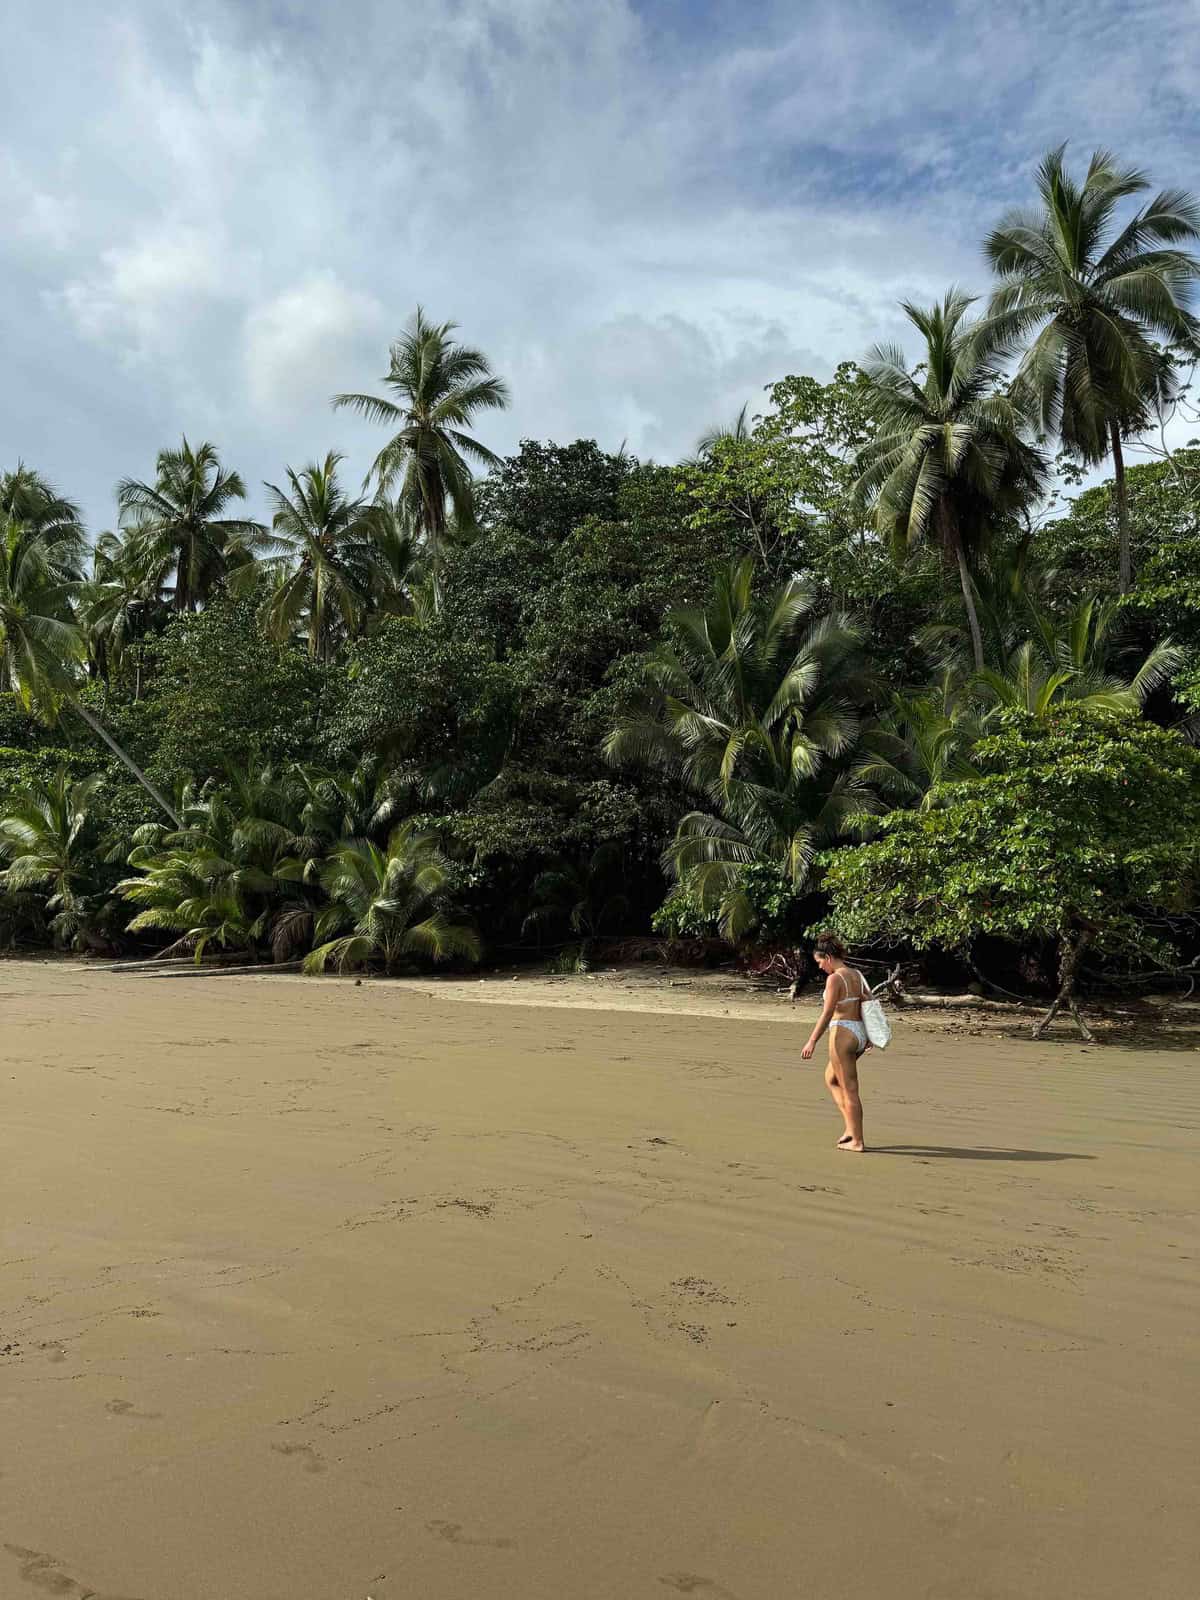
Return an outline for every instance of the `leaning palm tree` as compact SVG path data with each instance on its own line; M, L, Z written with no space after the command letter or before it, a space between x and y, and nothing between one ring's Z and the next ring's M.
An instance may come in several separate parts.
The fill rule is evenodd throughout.
M79 677L87 654L84 639L71 607L77 585L71 541L56 539L48 544L45 533L16 515L0 519L0 692L10 693L26 712L50 724L56 721L64 705L73 710L130 771L172 820L178 820L174 809L130 755L113 738L80 697Z
M19 462L17 469L0 474L0 524L19 523L28 533L38 537L48 553L57 571L68 580L80 578L85 570L87 540L78 506L62 496L38 473Z
M473 929L452 919L443 902L448 880L447 865L431 835L419 831L411 821L397 827L383 848L366 839L347 840L334 851L320 876L330 902L316 919L315 940L320 941L305 961L305 971L318 974L333 964L340 972L379 959L390 973L408 956L444 960L455 955L478 961L481 943Z
M753 597L753 563L747 559L722 571L706 610L676 612L671 619L676 641L650 657L650 702L622 719L604 742L608 760L660 767L702 795L708 806L684 816L665 855L665 865L708 909L718 911L723 932L736 939L751 926L753 913L741 879L743 867L768 864L798 890L805 885L815 853L844 834L852 817L871 805L871 795L846 769L859 727L855 705L867 698L869 687L856 662L862 631L848 616L834 613L814 620L812 594L796 581L785 584L764 602Z
M180 449L159 451L154 484L126 478L117 485L118 507L130 540L140 552L141 563L165 584L174 574L173 607L180 612L199 609L232 571L251 562L265 540L265 529L251 519L228 516L232 503L245 498L245 488L239 474L222 468L214 445L206 442L193 449L184 437Z
M376 554L371 503L348 497L338 481L337 468L342 456L330 451L322 462L309 464L299 474L288 468L289 493L272 484L266 485L274 509L272 541L276 554L272 563L278 578L266 610L268 632L278 640L286 640L302 628L311 658L328 663L337 643L355 634L370 604L371 596L389 573Z
M1145 428L1154 404L1172 391L1173 371L1154 341L1195 352L1200 326L1188 308L1200 270L1196 257L1180 246L1200 238L1200 205L1183 190L1162 190L1111 236L1119 203L1150 188L1141 171L1119 166L1110 152L1095 151L1081 186L1066 173L1063 145L1046 155L1038 170L1039 209L1009 213L985 241L985 252L1000 281L988 310L989 338L1012 347L1027 345L1016 381L1036 410L1042 436L1056 434L1070 453L1084 464L1095 464L1112 455L1119 531L1119 588L1126 593L1131 583L1128 511L1122 439Z
M349 408L396 431L375 458L371 471L381 498L398 488L400 502L424 540L436 569L440 564L451 512L462 530L474 525L471 461L490 467L499 459L469 432L479 411L502 408L508 403L507 385L492 373L483 352L452 342L456 323L432 324L419 306L411 324L392 346L389 371L384 380L395 399L359 393L336 394L334 408Z
M858 456L860 475L855 490L872 508L876 527L900 558L928 540L936 541L946 561L956 567L969 626L976 669L983 667L984 655L971 568L997 522L1027 504L1039 491L1047 471L1043 457L1023 439L1024 418L1011 397L999 392L999 357L966 319L973 299L952 289L941 304L924 310L906 302L902 309L924 339L923 380L910 372L899 347L875 347L865 369L870 386L868 405L877 431Z

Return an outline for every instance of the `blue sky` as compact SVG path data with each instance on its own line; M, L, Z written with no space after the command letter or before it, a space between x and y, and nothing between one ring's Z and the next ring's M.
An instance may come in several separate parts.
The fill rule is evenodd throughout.
M897 300L939 296L951 281L985 288L977 240L1004 206L1027 198L1039 155L1066 138L1081 160L1099 143L1148 168L1156 183L1198 186L1200 39L1194 0L914 3L639 0L152 0L7 0L0 77L0 284L6 372L0 391L0 462L25 459L82 502L94 530L111 524L116 478L151 475L155 451L181 434L214 440L262 506L260 482L337 447L357 479L379 441L366 426L328 407L333 391L373 386L386 368L386 347L418 301L487 351L514 391L512 411L487 423L484 437L501 450L527 435L565 440L580 434L665 459L791 370L826 376L838 360L904 335Z

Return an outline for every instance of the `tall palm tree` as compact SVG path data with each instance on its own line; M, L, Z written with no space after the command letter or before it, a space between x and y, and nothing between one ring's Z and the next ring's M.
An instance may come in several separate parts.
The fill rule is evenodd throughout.
M927 309L905 302L902 309L924 339L923 379L910 373L899 347L875 347L865 369L870 386L867 404L878 431L859 453L857 493L871 506L876 527L899 557L932 538L947 560L956 566L969 625L976 669L983 667L984 653L970 566L999 519L1019 509L1038 493L1046 472L1044 458L1022 438L1024 419L1013 399L999 391L1000 358L966 319L973 299L952 288L940 304Z
M0 524L19 523L30 534L40 539L57 571L68 581L82 577L86 562L87 540L79 508L61 495L38 473L19 462L17 469L0 474Z
M261 525L250 519L226 515L232 503L245 498L245 488L239 474L222 468L214 445L206 442L193 449L184 436L179 450L164 449L158 453L154 484L124 478L117 487L118 506L130 539L139 548L144 565L165 585L174 573L173 608L180 612L198 609L233 570L252 561L267 535Z
M273 484L266 484L274 510L272 540L278 581L267 607L268 630L275 639L289 639L302 625L310 657L328 662L338 640L353 636L368 608L372 594L387 573L375 551L373 507L366 499L349 499L338 481L337 470L342 455L329 451L323 462L309 464L299 474L288 468L289 494Z
M1172 371L1154 341L1195 351L1200 325L1188 310L1200 264L1182 245L1200 238L1200 206L1181 189L1162 190L1111 236L1119 203L1149 189L1149 181L1138 169L1119 166L1109 151L1095 151L1081 186L1065 172L1063 145L1047 154L1038 171L1039 209L1009 213L985 241L985 252L1000 281L989 307L990 339L1027 347L1016 379L1035 407L1042 435L1057 434L1068 451L1083 463L1095 464L1112 455L1119 531L1119 588L1127 593L1132 577L1122 437L1145 428L1152 405L1173 387Z
M89 674L109 682L110 674L119 674L128 651L135 655L134 700L140 700L144 644L147 637L164 626L170 614L155 573L147 570L134 547L111 530L98 536L93 551L91 576L79 584L75 596L75 611L84 636Z
M334 408L350 408L369 420L397 430L377 455L370 472L382 497L398 486L400 503L425 541L436 570L440 565L451 512L463 531L475 524L470 461L493 467L499 459L469 432L479 411L505 407L509 397L506 384L493 374L484 353L451 340L456 323L431 324L419 306L410 325L392 346L389 372L383 380L396 398L386 398L360 393L340 393L333 398Z
M673 614L676 646L662 646L650 660L652 703L621 720L604 742L607 759L661 767L703 796L709 807L684 816L664 860L670 871L698 895L702 905L718 911L726 934L738 938L751 924L752 912L741 882L742 867L767 863L800 890L817 851L843 833L851 816L870 804L870 794L850 776L845 764L859 731L856 707L869 691L855 660L862 631L844 614L812 619L813 596L797 582L786 583L764 602L753 597L753 563L747 559L722 571L707 609Z
M334 851L320 875L330 903L316 920L315 938L320 941L305 962L305 971L319 974L332 964L341 972L381 957L386 970L392 971L405 956L423 956L442 961L456 954L477 961L481 950L477 934L467 925L453 921L442 900L447 886L447 866L431 835L419 831L411 821L397 827L383 848L366 839L347 840Z

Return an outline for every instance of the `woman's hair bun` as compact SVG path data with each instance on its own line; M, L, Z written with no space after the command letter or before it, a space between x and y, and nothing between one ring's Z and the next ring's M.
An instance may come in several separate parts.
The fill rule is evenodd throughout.
M834 932L823 932L817 936L814 948L816 954L834 957L838 959L846 959L848 954L847 948L839 937Z

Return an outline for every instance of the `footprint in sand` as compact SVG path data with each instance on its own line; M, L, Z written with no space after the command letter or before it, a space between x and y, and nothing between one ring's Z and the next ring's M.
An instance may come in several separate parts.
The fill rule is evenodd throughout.
M326 1470L326 1462L312 1446L301 1444L272 1443L271 1450L284 1456L301 1456L304 1460L304 1470L311 1474L319 1474Z
M660 1576L659 1583L682 1594L698 1594L715 1597L719 1600L738 1600L732 1591L706 1577L688 1573L679 1572Z
M106 1403L105 1409L112 1415L121 1416L129 1416L143 1420L157 1420L161 1418L162 1413L148 1413L139 1411L134 1408L133 1402L123 1399L113 1399Z
M102 1595L91 1587L68 1576L58 1558L48 1554L6 1542L3 1549L19 1562L18 1575L26 1583L44 1592L67 1597L71 1600L136 1600L130 1596Z
M505 1537L491 1538L472 1537L464 1534L461 1524L436 1519L426 1523L427 1530L449 1543L458 1545L499 1549L512 1549L516 1547L516 1541Z

